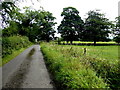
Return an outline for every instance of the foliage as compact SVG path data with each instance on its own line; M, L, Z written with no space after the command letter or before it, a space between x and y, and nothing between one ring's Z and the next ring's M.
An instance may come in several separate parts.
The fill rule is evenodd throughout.
M2 40L2 58L6 57L8 55L12 54L14 50L18 50L22 48L24 48L30 45L31 44L28 39L28 38L24 36L25 37L19 36L13 36L9 37L3 37Z
M68 8L63 8L63 13L62 11L61 16L63 16L63 20L62 20L60 25L58 27L58 32L61 34L62 38L68 42L69 40L72 44L72 41L76 39L77 40L80 36L83 29L84 22L83 21L79 15L79 13L77 9L72 7L66 7Z
M102 14L96 10L97 11L89 11L88 14L88 18L86 18L85 24L85 28L82 34L83 36L82 40L90 41L94 41L94 44L96 44L96 41L110 41L108 39L110 31L109 29L110 29L112 24L107 18L106 19L104 14Z
M119 44L120 42L120 35L119 35L115 37L114 38L113 40Z
M56 40L58 44L62 44L61 43L63 40L63 38L57 38L57 40Z
M49 41L51 39L49 38L54 38L55 29L54 31L53 27L56 23L55 24L54 19L56 18L51 15L53 14L47 11L41 10L35 11L37 10L32 10L28 7L23 8L25 9L25 11L24 16L25 16L23 20L22 19L22 24L21 26L23 27L23 31L20 32L21 35L25 34L26 35L29 37L30 41L33 41L34 39L43 40Z
M23 13L21 13L20 9L17 7L16 7L14 3L10 2L3 2L2 4L3 8L1 12L2 14L2 19L4 24L5 21L6 25L3 24L4 27L3 32L3 36L9 36L18 35L18 34L20 35L29 37L30 42L31 41L34 41L34 39L44 40L48 41L53 38L54 38L54 37L55 29L54 31L53 27L56 23L55 24L54 19L56 18L51 15L53 14L47 11L44 11L41 7L40 10L34 10L28 7L26 7L22 8L26 11Z
M4 29L7 25L8 27L11 21L18 22L18 18L19 20L18 16L20 16L20 11L19 13L20 9L16 6L15 7L15 3L11 2L3 2L1 3L2 9L1 8L0 12L2 19L3 27Z
M19 24L13 21L11 21L9 22L10 26L9 27L2 30L2 36L4 37L9 36L13 36L18 34L19 27L18 26Z
M118 43L120 43L120 16L116 18L116 24L114 30L114 36L115 34L114 41L116 41Z
M12 54L6 55L3 59L2 57L2 62L0 62L0 67L7 63L11 60L12 60L21 53L31 45L31 44L26 47L22 48L21 48L18 50L12 50L13 52Z
M50 41L53 37L54 39L54 34L56 31L52 28L56 23L54 21L55 17L52 16L52 13L51 13L47 11L48 12L44 11L42 12L41 13L41 14L43 17L42 21L44 22L39 21L39 23L41 23L40 27L41 26L43 26L39 29L42 30L38 32L41 33L37 36L39 37L40 36L42 40L45 40L49 42L49 39ZM41 16L40 15L40 17L41 17ZM36 19L37 19L37 18L36 17Z

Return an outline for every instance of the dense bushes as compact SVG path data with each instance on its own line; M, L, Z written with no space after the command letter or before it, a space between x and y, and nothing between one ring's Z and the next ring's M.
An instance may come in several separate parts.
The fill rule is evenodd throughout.
M109 85L107 83L100 75L98 77L97 73L94 68L90 65L92 63L88 62L83 62L82 60L86 59L83 57L82 59L83 53L84 52L79 52L77 48L77 51L70 47L59 46L51 44L41 44L41 48L43 53L45 57L46 63L48 66L50 70L54 77L54 80L57 86L57 88L66 90L67 89L72 89L89 88L109 88Z
M3 37L2 40L2 58L3 58L7 55L13 54L11 53L15 50L18 50L22 48L27 47L30 43L30 42L27 37L23 36L13 36L9 37Z

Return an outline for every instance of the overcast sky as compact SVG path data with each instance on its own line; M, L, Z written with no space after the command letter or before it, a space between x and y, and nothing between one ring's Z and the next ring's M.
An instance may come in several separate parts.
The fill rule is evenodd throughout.
M74 7L80 12L79 14L83 20L85 20L83 19L87 17L85 16L87 12L91 10L100 9L102 13L105 13L106 17L112 21L113 21L116 19L114 18L118 16L118 3L120 0L39 0L39 2L36 1L38 0L32 0L34 2L34 6L31 2L31 0L27 0L25 1L27 2L23 2L19 3L19 6L22 7L27 6L31 6L36 9L39 9L40 5L41 6L45 9L43 10L49 11L54 14L53 15L55 18L56 16L56 21L58 24L56 25L59 25L62 19L61 15L60 17L62 10L63 12L63 8L70 6Z
M56 30L57 28L57 27L60 23L62 19L61 15L60 17L62 10L63 12L63 8L71 6L76 8L79 12L79 14L83 20L87 17L86 14L87 12L91 10L100 9L102 14L103 12L107 18L112 21L115 21L115 17L119 16L118 15L118 3L120 0L39 0L39 2L36 1L38 0L32 0L35 3L33 4L32 5L31 0L26 0L28 1L26 2L18 4L21 6L19 7L30 6L31 6L36 9L39 9L40 5L41 6L45 9L43 10L49 11L54 14L52 15L57 18L56 19L55 22L56 20L57 24L55 28Z
M100 9L102 13L105 13L106 17L113 21L116 19L114 18L118 16L118 3L120 0L38 0L41 2L37 2L37 0L33 0L34 4L35 5L29 4L32 2L28 2L31 0L28 0L27 3L23 3L19 5L22 6L32 6L37 9L39 9L40 5L41 6L45 9L43 10L49 11L54 14L52 15L55 16L57 19L56 20L58 24L60 23L62 19L60 15L61 15L61 11L62 12L64 7L66 7L70 6L74 7L80 12L79 14L83 20L85 18L87 17L85 16L87 12L91 10Z

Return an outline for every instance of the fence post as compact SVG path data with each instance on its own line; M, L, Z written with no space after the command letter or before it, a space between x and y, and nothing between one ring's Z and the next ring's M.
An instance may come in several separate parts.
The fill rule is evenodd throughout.
M84 55L86 55L87 50L88 49L84 48Z

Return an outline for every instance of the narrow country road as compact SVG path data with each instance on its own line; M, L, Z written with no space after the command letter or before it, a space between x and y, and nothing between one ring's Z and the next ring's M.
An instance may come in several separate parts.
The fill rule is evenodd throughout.
M23 52L18 56L2 67L2 76L3 80L2 84L3 88L49 88L54 89L54 86L51 80L43 59L43 56L40 50L40 46L38 45L34 45L30 47Z

